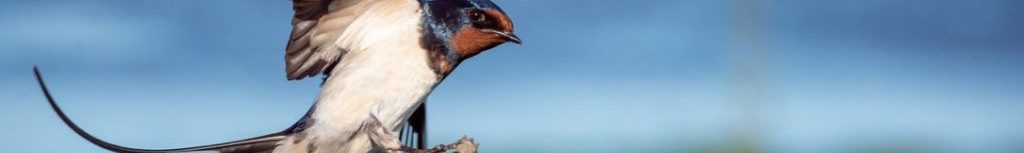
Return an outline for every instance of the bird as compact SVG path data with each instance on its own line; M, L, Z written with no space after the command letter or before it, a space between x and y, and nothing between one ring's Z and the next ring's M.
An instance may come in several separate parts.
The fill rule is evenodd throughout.
M302 152L324 153L331 152L395 152L402 149L399 136L408 124L423 124L425 98L461 63L481 53L506 43L522 44L521 40L514 32L514 26L509 16L491 0L292 0L294 15L291 22L292 28L285 50L285 68L287 80L300 80L317 76L323 76L320 93L311 107L299 121L282 131L253 138L224 143L175 149L142 149L126 147L104 141L86 132L71 121L58 106L44 82L38 68L34 69L37 80L52 109L64 123L79 135L97 146L115 152L268 152L279 153Z

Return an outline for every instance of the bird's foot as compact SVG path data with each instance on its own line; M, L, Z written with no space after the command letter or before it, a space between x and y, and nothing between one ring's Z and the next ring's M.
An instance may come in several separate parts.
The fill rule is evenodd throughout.
M364 124L363 128L367 133L373 143L386 152L424 153L443 153L453 149L455 153L477 153L479 143L476 143L474 139L467 136L465 136L455 143L439 145L429 149L418 149L413 147L402 145L398 139L397 135L386 128L383 127L382 124L375 116L371 115L370 119Z
M374 145L378 145L375 147L382 149L387 151L385 152L395 152L405 147L400 142L399 144L398 136L383 126L381 122L377 118L377 117L371 114L369 119L365 122L362 128L370 138Z
M404 146L399 150L394 150L397 151L409 153L442 153L450 151L454 151L454 153L477 153L477 150L480 143L476 143L474 139L465 136L455 143L439 145L429 149L417 149L412 147Z

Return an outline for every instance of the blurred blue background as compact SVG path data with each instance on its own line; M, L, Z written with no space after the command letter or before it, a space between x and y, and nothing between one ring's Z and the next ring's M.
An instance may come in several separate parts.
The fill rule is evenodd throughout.
M524 45L503 45L466 62L429 97L430 144L451 142L466 134L478 138L484 152L943 152L1024 152L1024 40L1024 0L862 0L858 1L828 0L809 1L757 0L698 1L684 0L632 1L603 0L533 1L496 0L516 22L517 33L526 41ZM290 1L198 0L9 0L0 2L0 133L0 146L6 152L105 152L73 134L49 109L31 73L32 65L39 65L58 101L74 121L100 138L123 145L144 148L173 148L221 142L266 134L286 128L304 113L318 92L319 79L286 82L282 58L292 16Z

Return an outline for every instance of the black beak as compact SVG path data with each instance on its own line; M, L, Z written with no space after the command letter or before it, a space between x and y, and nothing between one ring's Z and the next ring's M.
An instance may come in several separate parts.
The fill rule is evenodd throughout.
M484 30L484 32L490 32L501 36L506 39L506 41L512 42L518 44L522 44L522 40L517 36L513 33L509 32L504 32L493 30L491 30L487 29L489 30Z
M512 42L518 44L522 44L522 40L519 37L512 33L503 33L501 34L507 41Z

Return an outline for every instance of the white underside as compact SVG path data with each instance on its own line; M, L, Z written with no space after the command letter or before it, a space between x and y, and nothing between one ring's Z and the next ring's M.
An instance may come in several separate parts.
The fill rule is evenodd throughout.
M378 118L386 128L396 132L400 130L405 121L439 81L437 74L429 67L427 53L420 45L420 25L422 21L422 14L418 2L411 0L374 1L366 6L368 11L357 18L342 34L334 46L347 51L323 86L316 105L316 111L312 114L313 124L307 129L302 143L295 143L290 140L282 141L276 152L294 152L309 149L318 152L366 152L370 150L369 140L365 134L359 132L359 128L372 115ZM311 143L313 148L297 145L306 145Z

